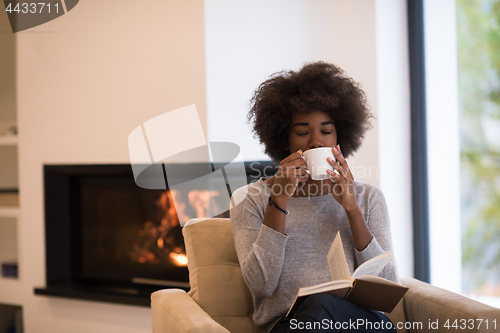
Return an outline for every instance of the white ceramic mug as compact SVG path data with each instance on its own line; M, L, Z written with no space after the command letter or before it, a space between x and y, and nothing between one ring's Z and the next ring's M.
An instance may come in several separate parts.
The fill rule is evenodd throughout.
M326 160L329 156L332 160L336 161L332 151L332 147L321 147L319 148L310 149L304 152L302 157L305 161L307 166L307 172L313 180L322 180L331 178L329 174L327 173L326 169L334 170L333 166Z

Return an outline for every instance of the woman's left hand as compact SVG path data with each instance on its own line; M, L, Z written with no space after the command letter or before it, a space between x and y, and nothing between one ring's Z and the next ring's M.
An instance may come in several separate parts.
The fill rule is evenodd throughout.
M331 192L336 201L340 203L347 212L349 212L359 208L356 200L354 182L354 178L350 169L340 149L340 145L338 145L332 149L333 154L337 160L336 162L330 158L327 159L330 164L338 173L331 170L326 170L331 177Z

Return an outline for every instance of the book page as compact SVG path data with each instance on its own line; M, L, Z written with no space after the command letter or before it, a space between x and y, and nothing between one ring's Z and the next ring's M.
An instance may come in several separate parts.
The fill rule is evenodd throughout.
M367 261L358 267L353 274L353 280L360 276L365 275L372 275L377 276L392 258L393 256L392 252L386 252L382 254Z
M352 280L351 276L346 260L345 255L342 244L341 237L338 231L329 251L327 257L327 259L333 281L338 280Z

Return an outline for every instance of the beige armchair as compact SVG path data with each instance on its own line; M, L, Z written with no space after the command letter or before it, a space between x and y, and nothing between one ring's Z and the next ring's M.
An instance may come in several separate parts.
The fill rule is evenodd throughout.
M198 332L202 333L219 332L260 332L259 328L254 325L251 319L253 308L251 295L243 279L235 250L232 231L229 219L190 220L183 229L188 259L189 274L191 290L187 293L179 289L167 289L158 291L152 294L151 299L153 333L177 333ZM468 323L475 322L474 328L465 332L500 332L500 310L477 302L460 295L435 287L412 278L405 278L401 282L410 289L392 313L388 315L394 323L407 326L408 330L401 328L397 332L452 332L456 330L443 327L448 318L450 325L457 319L458 326L463 318ZM479 319L489 320L489 330L484 323L478 328ZM429 322L434 323L438 320L438 329L429 329ZM492 329L492 322L496 318L497 330Z

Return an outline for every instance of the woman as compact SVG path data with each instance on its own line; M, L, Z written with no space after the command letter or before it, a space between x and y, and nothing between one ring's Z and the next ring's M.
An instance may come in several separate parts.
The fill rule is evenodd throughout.
M305 65L299 72L279 72L261 84L253 96L249 119L253 121L255 134L265 146L265 151L274 161L280 161L277 174L267 179L262 179L235 192L236 202L242 202L230 210L236 249L244 278L252 294L255 312L252 319L265 332L300 332L299 327L310 327L313 322L325 323L326 331L336 332L334 323L360 319L391 325L389 319L379 312L371 311L329 294L320 294L308 297L290 321L282 320L300 288L331 281L326 256L336 234L340 232L348 265L352 273L358 265L384 252L392 250L388 215L384 197L380 190L373 186L356 182L345 159L359 148L371 118L364 93L352 79L344 75L341 69L331 64L319 62ZM329 159L331 180L316 181L309 178L302 155L304 151L319 147L331 147L337 162ZM395 269L392 261L379 275L390 280L395 280ZM390 328L380 332L396 332ZM361 326L356 331L363 331Z

